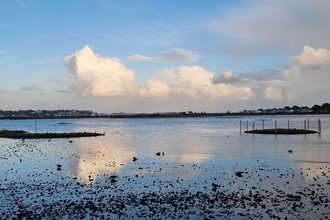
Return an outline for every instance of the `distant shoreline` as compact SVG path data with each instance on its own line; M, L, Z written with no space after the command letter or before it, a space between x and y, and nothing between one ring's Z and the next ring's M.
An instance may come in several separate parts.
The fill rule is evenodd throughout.
M90 116L47 116L25 117L21 117L17 116L11 117L0 117L0 120L17 120L40 119L65 119L88 118L174 118L197 117L212 117L217 116L221 117L226 116L265 116L288 115L329 115L330 113L328 112L315 112L317 113L311 112L313 113L196 113L188 114L190 113L180 114L182 113L174 114L151 113L150 114L144 113L129 114L117 115L112 115Z

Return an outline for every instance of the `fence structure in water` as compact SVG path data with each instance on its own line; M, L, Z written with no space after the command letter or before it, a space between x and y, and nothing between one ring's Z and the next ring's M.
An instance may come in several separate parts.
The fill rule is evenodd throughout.
M247 120L240 120L240 134L242 133L242 129L247 129L243 131L246 132L250 132L248 131L271 129L275 129L275 131L278 129L299 129L307 131L314 129L315 129L320 136L321 132L321 120L319 119L316 121L312 121L308 119L303 121L299 120L289 120L291 119L283 120L261 119L257 119L253 121L252 122Z

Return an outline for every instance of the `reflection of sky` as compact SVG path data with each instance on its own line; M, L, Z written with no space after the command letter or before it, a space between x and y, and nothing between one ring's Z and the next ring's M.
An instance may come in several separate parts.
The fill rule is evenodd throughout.
M149 119L145 118L131 119L111 119L107 118L85 119L55 119L37 120L38 132L69 132L84 131L105 133L106 135L102 141L111 144L128 147L134 146L138 147L139 151L148 152L154 152L163 151L176 153L180 155L185 153L208 154L249 157L258 158L304 160L327 161L330 154L330 149L327 147L330 142L330 121L328 117L324 116L317 116L311 115L310 118L311 129L317 130L317 119L321 117L323 126L321 137L316 134L304 135L292 135L284 136L243 134L239 135L239 121L242 120L243 124L247 121L256 123L255 127L261 126L259 119L267 117L270 120L265 122L267 126L272 126L276 119L279 128L287 126L287 119L290 119L290 127L303 125L303 121L306 120L307 116L280 116L226 117L179 118L161 118ZM0 129L20 129L27 130L31 132L35 132L35 120L0 120ZM288 148L294 151L292 155L287 154ZM58 124L64 122L69 124ZM0 143L5 142L0 139Z
M34 170L48 169L46 173L52 172L58 175L64 175L56 171L56 164L62 164L64 173L77 178L84 182L93 179L93 183L100 176L113 173L121 173L126 175L145 174L148 166L154 172L163 167L163 171L156 174L164 177L185 175L190 178L199 175L194 171L189 171L193 164L205 164L210 161L214 161L217 157L232 158L271 159L282 161L315 162L329 162L330 151L329 147L330 139L330 120L324 116L310 116L311 124L321 117L323 127L322 134L284 136L265 135L239 134L239 120L259 122L260 117L217 117L191 118L119 119L100 118L94 119L57 119L37 120L38 132L71 132L78 131L105 132L106 136L98 137L73 139L73 144L66 139L60 140L25 140L31 148L19 148L19 141L1 139L0 143L7 147L0 149L0 157L10 159L0 161L4 165L2 168L18 167L17 160L22 157L24 165ZM22 129L34 132L35 120L1 120L2 129ZM301 123L307 116L268 116L272 119L267 123L272 123L277 119L279 125L288 123L286 119L290 118L290 126ZM155 156L155 152L165 152L164 156L159 157ZM156 164L146 165L142 163L150 160ZM131 162L134 155L139 159L136 163ZM176 163L187 165L180 168L172 168L177 167ZM63 121L69 124L58 124ZM288 153L289 148L294 153ZM10 157L11 153L16 158ZM144 169L138 169L138 165ZM12 144L16 145L10 148Z
M278 137L269 136L265 142L268 148L254 147L251 143L259 144L257 136L234 136L243 144L244 150L232 145L233 149L226 149L232 141L230 135L217 145L222 151L215 154L198 152L203 148L194 148L195 142L189 140L188 136L180 137L179 143L188 143L181 148L172 146L176 141L162 142L156 149L152 149L153 141L143 144L142 140L147 141L147 137L140 137L129 134L114 129L104 137L81 138L71 139L72 143L67 139L37 140L11 140L1 145L0 153L5 159L0 159L1 174L0 179L2 188L10 187L25 200L19 202L29 205L35 201L41 203L41 199L51 200L68 199L72 200L82 198L97 198L101 195L119 195L124 197L129 194L140 195L147 193L154 193L158 194L189 190L189 193L210 193L214 190L224 191L228 193L232 192L247 195L251 192L265 195L264 204L274 206L273 201L283 197L284 203L276 202L278 207L286 208L286 198L283 193L295 195L299 192L306 194L313 193L329 198L330 185L327 185L330 176L329 163L294 161L297 155L306 153L305 149L300 152L298 147L290 146L294 149L292 155L287 152L286 145L275 148L276 144L284 142ZM314 208L311 205L309 196L301 198L306 207L307 213L299 216L313 219L314 213L308 211ZM6 197L0 198L0 202L8 202L7 198L12 198L6 190ZM110 175L118 175L117 183L111 183ZM214 142L204 142L204 136L196 145L209 144ZM216 146L206 146L205 151L215 150ZM326 212L328 208L318 207L317 212ZM243 172L243 177L236 176L235 172ZM36 190L33 191L26 190L26 185ZM164 155L156 156L157 152L164 152ZM57 171L57 164L61 164L61 170ZM133 156L138 158L136 162L131 161ZM230 156L230 154L238 154L244 156ZM52 192L47 191L48 187L52 187ZM276 159L276 157L288 157L283 159ZM155 131L148 134L157 135ZM41 194L49 195L41 198ZM270 156L274 159L264 159ZM297 140L304 140L308 136ZM306 146L307 151L312 151ZM193 136L191 140L197 140ZM272 155L275 151L278 155Z
M304 176L306 180L313 180L320 179L318 180L328 181L329 177L330 165L330 163L309 163L304 162L300 163L297 163L297 169L300 169Z
M130 162L135 155L133 151L128 151L123 147L114 143L108 145L99 145L99 143L94 143L93 141L89 141L85 139L76 139L72 142L77 148L77 152L71 156L75 157L71 160L69 171L69 175L77 177L79 181L87 183L92 183L96 180L103 175L113 174L114 175L120 173L123 168L126 164Z

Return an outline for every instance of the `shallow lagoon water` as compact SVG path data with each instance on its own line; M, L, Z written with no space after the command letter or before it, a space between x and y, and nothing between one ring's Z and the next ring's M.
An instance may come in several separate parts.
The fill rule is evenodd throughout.
M0 213L6 218L13 218L23 216L52 218L53 213L62 218L108 218L194 218L198 219L213 218L243 219L269 217L310 218L330 216L328 209L330 194L330 120L328 116L317 115L313 116L226 117L131 119L111 119L107 118L87 119L7 120L0 120L0 129L20 129L32 132L69 132L82 131L106 133L101 137L58 139L22 140L0 139L1 195ZM252 121L256 128L262 128L260 119L268 119L264 122L265 128L273 127L276 119L277 127L287 127L290 120L290 127L304 128L304 120L310 119L310 129L317 130L317 121L320 117L322 122L322 133L303 135L263 135L240 133L240 120L242 124L242 131L252 129ZM243 172L241 177L234 175L238 172ZM76 208L70 211L69 206ZM110 176L118 176L114 180ZM138 160L132 161L133 156ZM161 152L160 157L155 154Z

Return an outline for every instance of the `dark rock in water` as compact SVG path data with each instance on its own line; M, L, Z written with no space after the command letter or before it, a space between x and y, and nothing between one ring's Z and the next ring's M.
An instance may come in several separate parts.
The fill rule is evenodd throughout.
M235 172L235 175L238 177L243 177L243 175L241 175L245 172L237 171L239 172Z
M63 166L59 164L57 164L57 171L61 171L63 169L61 167Z
M288 150L289 154L290 153L294 152L292 150Z
M117 179L119 177L116 175L112 175L111 174L110 179Z
M157 152L156 154L157 156L161 156L161 152Z
M133 157L133 162L137 161L137 158L135 157Z

